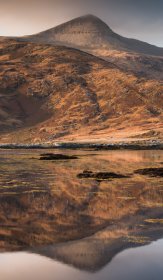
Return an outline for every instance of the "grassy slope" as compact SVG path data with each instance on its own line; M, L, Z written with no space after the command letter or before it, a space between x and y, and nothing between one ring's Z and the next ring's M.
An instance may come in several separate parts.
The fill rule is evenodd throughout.
M161 97L163 90L161 82L153 80L140 79L133 75L118 69L115 65L80 51L65 47L45 45L40 45L3 39L0 44L0 96L1 100L0 107L0 117L1 143L6 142L21 142L25 143L42 142L53 142L57 139L64 140L69 140L104 139L106 142L109 137L120 138L133 137L135 136L139 138L144 132L147 138L153 136L161 139L162 123L162 114L163 102Z

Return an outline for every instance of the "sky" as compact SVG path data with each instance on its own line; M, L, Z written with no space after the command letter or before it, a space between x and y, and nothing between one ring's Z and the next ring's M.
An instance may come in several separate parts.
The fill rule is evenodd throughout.
M109 25L111 29L123 36L139 39L155 45L163 47L163 0L0 0L0 36L16 36L33 34L50 28L76 17L87 14L93 14L99 17Z

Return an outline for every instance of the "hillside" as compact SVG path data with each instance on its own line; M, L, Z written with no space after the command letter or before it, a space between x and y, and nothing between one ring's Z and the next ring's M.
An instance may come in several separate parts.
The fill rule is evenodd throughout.
M128 137L132 139L136 139L141 137L146 139L162 139L162 115L163 101L162 97L163 89L161 82L152 80L141 79L133 75L123 71L115 65L81 51L65 47L45 45L40 45L35 43L18 42L16 40L2 39L0 45L0 123L1 143L38 143L47 142L52 143L58 140L95 140L114 141Z
M138 77L143 77L147 79L151 79L156 80L163 81L163 57L161 57L145 55L137 53L133 53L125 51L119 51L115 50L105 49L104 50L99 48L91 51L87 50L89 52L96 56L106 60L109 62L113 63L119 67L123 70L129 72L127 73L132 73Z

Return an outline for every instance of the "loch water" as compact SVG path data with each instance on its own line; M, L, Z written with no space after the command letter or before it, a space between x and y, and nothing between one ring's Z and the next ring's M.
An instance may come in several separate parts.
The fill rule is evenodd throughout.
M106 279L113 280L163 280L163 180L162 176L163 160L163 150L143 150L139 151L127 150L108 151L104 150L32 150L28 149L8 150L0 149L0 280L32 280L36 279L43 280L58 280L67 279L86 280ZM40 160L40 155L46 153L69 155L69 159Z

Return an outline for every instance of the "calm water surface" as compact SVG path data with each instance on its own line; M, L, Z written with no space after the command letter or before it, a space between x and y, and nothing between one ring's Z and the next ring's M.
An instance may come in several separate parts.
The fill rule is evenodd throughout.
M0 265L0 280L30 280L75 279L83 280L88 279L131 280L163 280L163 180L161 176L140 175L134 172L138 169L153 168L163 168L163 151L80 151L64 150L60 151L24 150L0 150ZM120 179L116 178L104 180L99 180L88 178L78 178L78 174L84 171L101 172L111 172L127 176ZM45 152L60 153L70 155L77 155L77 159L58 161L39 161L40 154Z

